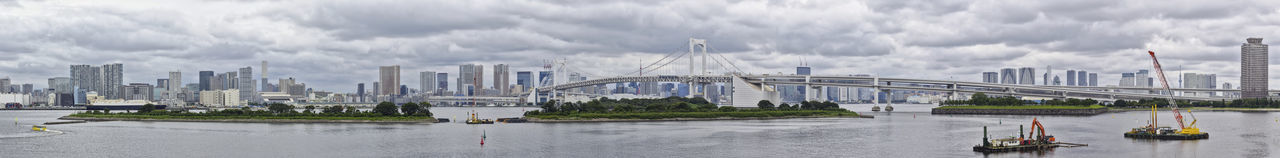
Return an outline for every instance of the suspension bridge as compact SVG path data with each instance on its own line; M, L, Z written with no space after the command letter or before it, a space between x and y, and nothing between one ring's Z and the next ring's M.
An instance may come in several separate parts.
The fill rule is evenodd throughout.
M1222 93L1241 92L1237 89L1205 89L1175 88L1167 92L1157 88L1127 87L1092 87L1002 84L945 80L882 77L865 75L860 76L842 75L753 74L741 70L737 64L720 54L707 52L715 49L707 44L707 40L690 38L688 42L688 46L667 54L660 59L646 64L638 70L611 76L600 76L571 66L564 60L557 60L554 64L544 67L553 71L554 78L542 80L544 84L529 92L514 97L526 97L530 101L562 100L568 97L592 97L607 96L614 93L606 90L608 84L649 83L639 89L649 89L661 83L678 83L689 86L676 93L685 95L679 97L703 97L709 100L726 100L720 105L730 105L738 107L754 107L759 100L769 100L775 103L783 102L781 92L791 87L803 87L804 101L827 101L824 88L836 87L865 88L874 90L876 94L887 92L886 97L893 97L893 90L902 90L936 92L943 93L947 99L966 99L968 94L981 92L989 95L1039 98L1050 99L1091 99L1107 102L1124 99L1128 100L1160 98L1162 93L1190 92L1195 93L1215 92ZM1214 101L1236 98L1219 96L1181 96L1177 99L1197 101ZM637 95L655 95L652 89L646 92L637 89ZM880 95L871 95L875 102ZM580 77L592 77L588 81Z

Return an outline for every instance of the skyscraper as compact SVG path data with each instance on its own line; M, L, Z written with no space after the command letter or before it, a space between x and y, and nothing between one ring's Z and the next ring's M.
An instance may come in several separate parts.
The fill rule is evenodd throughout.
M266 61L262 61L261 74L261 86L258 88L261 88L261 91L267 92L268 91L273 91L268 88L270 88L267 73L268 75L267 66L268 62Z
M1268 74L1269 68L1268 53L1269 49L1267 44L1260 43L1264 39L1256 38L1247 38L1247 43L1241 44L1241 76L1240 80L1241 98L1268 98Z
M169 73L169 85L168 85L170 93L170 99L177 99L177 97L176 93L182 91L182 76L180 71L173 71Z
M384 66L380 67L380 82L382 87L380 87L381 91L380 94L391 95L399 95L400 81L400 65L393 65L391 66Z
M1119 86L1122 87L1135 87L1136 78L1135 73L1122 73L1122 77L1120 80Z
M1088 76L1088 80L1089 86L1097 87L1098 86L1097 81L1097 73L1089 73Z
M239 69L239 76L238 83L237 87L239 91L239 98L237 99L244 100L254 100L259 97L257 92L256 83L253 79L252 74L252 67L245 67Z
M72 91L84 90L85 91L99 91L101 80L101 68L88 65L71 65L70 71L71 71L70 77L73 83ZM77 100L77 102L84 102L81 100Z
M1074 70L1067 70L1066 72L1066 76L1067 76L1065 80L1066 84L1066 86L1075 86L1077 85L1076 82L1077 81L1076 76L1076 71Z
M365 84L363 83L358 83L356 92L358 99L359 102L365 102Z
M509 78L510 74L509 70L509 66L505 64L498 64L494 66L494 71L493 69L494 75L494 89L498 91L499 95L504 95L508 94L510 90L509 90L508 86L510 85Z
M443 94L446 90L447 92L448 82L448 73L437 73L436 79L437 83L437 88L434 90L436 91L438 95L445 95Z
M420 72L420 85L421 89L420 90L424 93L435 93L438 85L437 78L437 73L432 71L422 71L424 72Z
M113 64L107 64L102 66L102 76L103 74L102 82L102 86L100 95L104 96L107 99L120 99L124 98L123 89L123 65L119 63Z
M10 91L10 86L11 82L10 78L6 77L4 78L0 78L0 93L9 93Z
M1149 71L1144 69L1135 73L1135 82L1134 86L1137 87L1150 87L1151 84L1149 82L1152 80L1149 80Z
M1079 71L1077 71L1077 77L1078 79L1077 86L1089 86L1088 78L1088 75L1087 71L1081 70Z
M999 74L996 72L983 72L982 74L983 82L986 83L999 83Z
M1005 68L1001 70L1001 84L1017 84L1017 70L1012 68Z
M1019 83L1017 84L1029 85L1033 85L1035 84L1034 79L1035 81L1035 69L1030 67L1024 67L1019 69Z
M460 65L459 75L457 85L458 92L462 94L473 95L482 95L481 91L479 87L483 85L483 69L482 65L472 64L467 64L463 65ZM476 88L467 88L467 86L471 86ZM477 92L471 92L472 90Z
M212 81L213 83L214 72L212 71L199 71L198 78L199 85L200 91L204 91L213 90L213 86Z
M518 72L517 73L517 80L516 85L520 86L523 89L527 90L531 88L532 86L532 73L529 71L520 71Z

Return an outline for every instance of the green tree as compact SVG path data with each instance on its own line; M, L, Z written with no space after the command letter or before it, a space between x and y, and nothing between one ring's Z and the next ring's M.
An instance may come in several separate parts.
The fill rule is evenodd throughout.
M314 113L314 109L316 109L316 106L312 105L307 105L309 106L304 106L304 113L305 113L309 114Z
M693 105L689 104L691 103L683 102L679 102L674 105L672 109L678 111L683 111L685 112L692 111L694 110Z
M737 110L737 108L730 106L722 106L718 108L718 111L723 112L732 112Z
M632 105L628 104L620 104L622 105L615 106L615 108L611 111L616 112L632 112L636 110L636 107Z
M718 106L714 104L709 103L707 104L697 104L697 110L702 111L714 111L718 109L719 108Z
M770 101L768 100L762 100L757 103L758 108L764 110L773 110L775 105Z
M419 107L418 113L422 115L429 116L433 116L433 115L430 110L430 109L433 105L428 102L421 102L420 104L419 102L420 109Z
M282 113L286 113L293 112L291 111L295 108L292 106L287 104L279 103L272 103L268 105L268 110L272 112L273 113L278 113L276 114Z
M147 113L151 112L155 110L155 105L151 104L144 104L144 105L140 107L138 113Z
M378 104L377 104L373 110L373 112L381 114L385 116L398 115L398 112L396 108L397 108L395 104L390 102L382 102Z
M359 110L354 107L346 106L345 106L341 109L345 109L345 113L351 114L355 114L360 112ZM394 107L393 108L394 110Z
M344 111L344 107L342 106L328 106L330 107L326 107L323 109L323 113L330 114L334 114L341 113Z
M778 109L781 110L791 110L794 108L787 103L783 103L779 105Z
M400 111L404 113L404 115L409 116L411 116L417 113L420 109L421 108L417 103L409 102L410 103L406 103L401 106Z
M987 102L988 98L988 96L981 92L977 92L972 95L970 99L970 104L975 105L988 105L991 104Z
M552 100L550 101L544 102L541 106L541 111L549 113L554 113L559 111L556 104L558 103L554 100Z
M800 104L800 109L807 110L809 110L816 109L812 102L808 101L802 101Z

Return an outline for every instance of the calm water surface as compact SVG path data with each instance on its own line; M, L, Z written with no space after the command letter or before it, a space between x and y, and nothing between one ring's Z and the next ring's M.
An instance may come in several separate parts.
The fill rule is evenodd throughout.
M873 119L837 118L730 121L520 124L469 125L455 122L424 125L404 124L324 124L137 122L120 121L57 125L48 127L63 133L30 131L30 125L54 120L73 111L0 111L0 149L5 157L1280 157L1280 113L1197 112L1200 129L1211 134L1211 139L1191 141L1160 141L1125 139L1121 134L1130 128L1144 124L1148 112L1127 112L1085 116L929 115L928 110L932 105L895 105L895 112L869 112L871 105L858 104L841 106L877 116ZM980 143L982 126L989 126L993 136L1016 136L1019 124L1028 125L1033 117L1040 119L1048 132L1063 142L1086 143L1089 147L1061 148L1049 152L1011 153L985 155L971 151L971 146ZM463 119L468 111L478 111L483 118L516 117L533 108L471 108L433 107L437 117ZM479 144L482 133L488 137L484 146ZM1174 122L1172 117L1162 117L1161 122ZM1161 116L1172 116L1167 111Z

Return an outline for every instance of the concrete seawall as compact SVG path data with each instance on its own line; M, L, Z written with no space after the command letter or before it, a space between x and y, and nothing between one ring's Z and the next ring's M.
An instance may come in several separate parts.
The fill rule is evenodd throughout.
M1095 115L1105 113L1109 110L1105 108L1097 109L941 109L935 108L931 110L931 114L964 114L987 115Z

